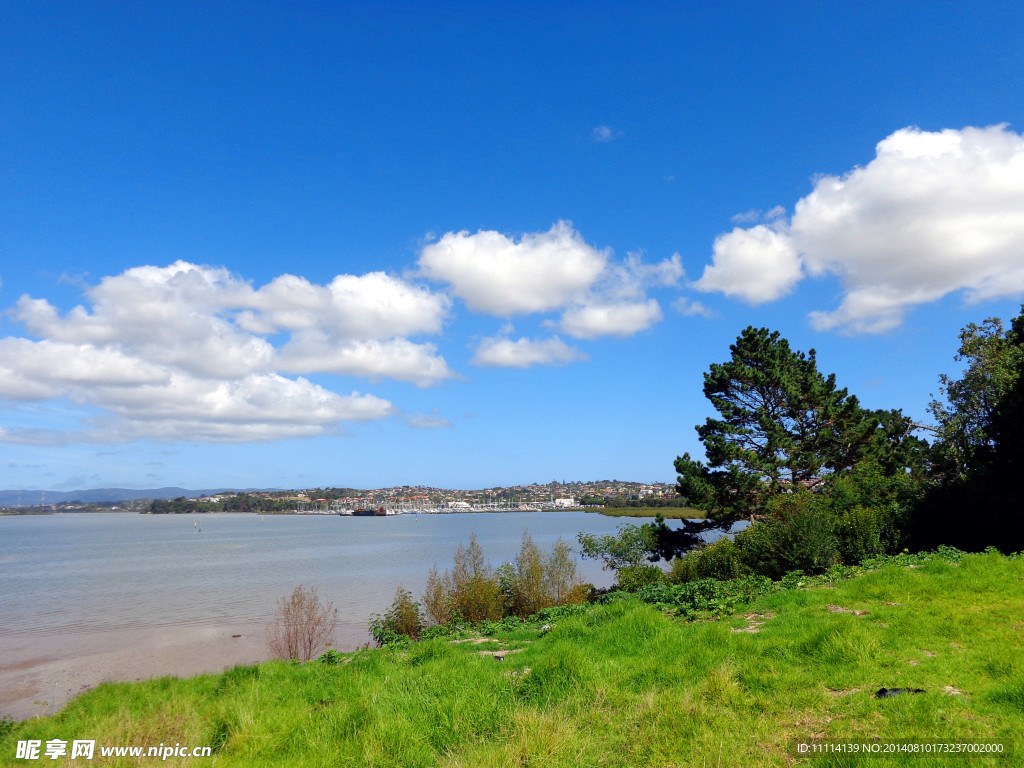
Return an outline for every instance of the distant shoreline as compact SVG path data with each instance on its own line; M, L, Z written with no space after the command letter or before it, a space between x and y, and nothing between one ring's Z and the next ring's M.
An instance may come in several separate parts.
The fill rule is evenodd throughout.
M596 512L606 516L615 517L654 517L660 513L665 519L706 519L707 515L703 510L687 507L601 507L581 510L587 512Z

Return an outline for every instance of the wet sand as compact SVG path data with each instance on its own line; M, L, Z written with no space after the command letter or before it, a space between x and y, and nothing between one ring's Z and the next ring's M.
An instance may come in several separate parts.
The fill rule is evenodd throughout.
M268 659L264 624L213 626L178 626L42 636L32 634L0 635L0 715L19 720L58 712L71 698L106 681L130 681L165 676L185 677L203 673L215 673L239 664L247 664ZM335 633L335 648L351 651L369 640L365 627L342 627Z

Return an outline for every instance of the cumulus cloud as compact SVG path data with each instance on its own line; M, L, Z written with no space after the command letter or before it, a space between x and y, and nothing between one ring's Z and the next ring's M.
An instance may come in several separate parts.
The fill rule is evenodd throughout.
M627 336L645 329L663 317L657 300L646 298L649 288L676 285L684 274L679 254L654 264L645 263L639 254L630 254L623 261L614 260L609 250L598 250L587 244L568 221L560 221L547 232L523 235L519 240L491 231L449 233L423 249L418 262L421 275L449 283L452 294L464 300L469 309L502 317L522 314L561 311L560 321L547 320L547 324L577 338L594 338L605 335Z
M548 232L524 234L518 241L494 231L446 233L438 242L429 244L422 249L418 262L420 273L429 278L449 283L453 294L462 299L470 310L503 316L549 311L583 297L605 269L610 254L590 247L567 221L559 221Z
M788 292L805 275L837 275L845 292L837 309L810 313L813 327L857 333L886 331L900 324L908 309L960 290L969 302L1024 294L1024 137L1000 125L929 132L912 127L897 131L878 144L874 160L843 175L818 177L812 192L797 203L791 221L779 220L722 235L715 242L713 261L696 285L698 289L719 291L754 303L776 299Z
M252 293L250 287L223 269L199 266L180 261L167 267L136 267L116 276L107 277L86 292L92 307L78 306L63 316L47 300L21 296L13 314L34 336L81 345L113 346L148 362L173 366L201 376L240 376L253 370L266 369L274 353L270 343L236 327L222 315L224 310L247 302Z
M571 308L563 314L559 325L563 331L576 338L590 339L605 336L629 336L646 329L662 319L661 307L656 300L650 299L642 302L603 304L593 304Z
M176 375L165 385L143 386L116 393L97 392L96 401L119 418L107 424L101 418L99 434L112 440L150 439L163 440L192 440L218 442L245 442L317 435L336 428L343 422L375 420L395 414L397 409L389 402L373 395L356 392L343 396L301 378L291 379L275 374L254 374L237 381L219 381Z
M34 338L0 338L0 398L26 401L65 398L98 413L80 433L60 433L43 430L10 430L0 435L3 441L53 442L61 439L107 441L147 438L161 440L248 441L308 436L340 429L343 423L384 418L398 413L389 401L363 393L340 394L303 378L302 374L324 372L378 379L391 378L427 386L454 376L434 344L413 342L406 335L440 332L450 304L446 296L382 273L336 276L328 285L315 285L300 277L285 274L258 289L226 270L180 261L166 267L138 266L84 289L88 302L63 313L46 300L23 295L11 312ZM277 346L266 336L284 334Z
M326 286L314 285L304 278L284 274L254 293L252 303L259 313L248 313L242 322L250 323L256 332L321 330L336 338L365 340L382 339L426 333L435 334L440 332L450 304L447 297L380 272L363 275L338 275Z
M728 296L742 299L752 304L759 304L777 299L790 292L803 276L801 260L787 234L765 225L758 225L748 229L738 228L715 239L713 250L713 264L706 267L702 277L693 285L699 290L721 292Z
M490 337L482 340L472 361L476 366L528 368L537 365L563 365L573 362L587 359L586 354L570 346L556 336L544 340L534 340L524 337L514 340L502 337Z
M436 345L429 343L416 343L400 338L385 340L350 340L340 341L326 333L308 332L293 337L280 351L280 366L282 370L292 372L323 372L366 377L374 381L386 378L412 382L421 387L427 387L454 376L444 359L438 355Z

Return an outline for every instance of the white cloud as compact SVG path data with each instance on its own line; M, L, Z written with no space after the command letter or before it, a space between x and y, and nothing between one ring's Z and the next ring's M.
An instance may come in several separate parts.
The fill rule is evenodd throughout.
M167 267L139 266L85 288L88 303L63 313L46 300L22 295L12 313L36 339L10 337L0 340L0 398L37 401L64 397L98 414L82 432L6 431L0 440L131 440L143 437L164 440L252 441L311 435L339 429L344 422L383 418L398 412L390 402L369 394L339 394L302 378L301 374L324 372L378 379L391 378L426 386L454 376L433 344L415 343L404 335L440 332L450 304L449 298L382 273L337 276L327 286L315 285L300 277L285 274L258 290L226 270L179 261ZM278 347L266 337L279 332L287 335ZM289 379L280 372L300 375Z
M221 442L245 442L317 435L339 426L342 422L375 420L395 414L397 410L390 402L369 394L355 392L343 396L314 384L303 378L291 379L275 374L254 374L237 381L216 381L176 375L165 385L139 387L114 393L99 391L95 399L111 413L122 418L108 422L100 420L99 434L111 440L153 439L158 440L191 440Z
M642 300L646 295L646 290L652 286L674 286L683 278L685 273L681 263L681 256L677 254L656 264L645 264L639 254L629 254L623 263L609 263L585 300L586 303L599 303L620 300Z
M714 260L696 286L757 302L771 300L785 294L801 278L801 268L811 275L837 275L845 293L837 310L811 312L810 319L815 328L859 332L882 332L900 324L907 309L960 290L968 301L1024 295L1024 137L1001 126L929 132L914 128L900 129L879 143L874 160L841 176L824 176L816 180L813 191L798 202L788 228L777 223L734 232L716 239Z
M720 291L728 296L742 299L754 305L775 300L790 292L803 276L801 261L789 237L785 234L765 225L757 225L749 229L735 228L732 232L716 238L713 249L713 264L706 267L702 277L693 285L701 291Z
M741 213L733 215L730 220L735 224L753 224L759 222L770 222L783 216L786 214L786 209L782 205L777 205L766 212L759 209L754 209Z
M323 333L298 334L280 350L280 368L292 372L324 372L365 377L375 380L386 378L412 382L421 387L432 386L455 376L442 356L438 356L436 346L430 343L418 344L407 339L338 341Z
M537 365L563 365L588 358L579 350L569 346L556 336L542 340L533 340L524 337L514 341L508 338L492 337L483 339L478 347L472 362L479 366L527 368Z
M422 249L418 262L421 274L432 279L448 282L454 295L464 300L469 309L500 316L550 311L582 298L605 269L609 255L588 246L568 221L560 221L547 232L525 234L518 241L494 231L446 233L438 242L429 244Z
M164 368L125 354L116 348L91 346L46 340L35 342L27 339L9 338L0 339L0 397L22 400L44 400L70 393L77 389L98 385L113 387L129 387L166 382L169 375Z
M615 140L623 135L623 131L615 130L609 126L601 125L593 128L591 132L591 140L597 143L607 143Z
M255 293L252 304L260 312L247 314L245 322L257 323L258 332L267 333L268 329L294 331L320 329L337 338L354 339L382 339L426 333L439 334L450 305L448 297L379 272L360 275L338 275L326 286L315 285L303 278L291 275L282 275Z
M662 313L658 302L653 299L641 302L604 304L592 304L571 308L563 314L559 326L564 332L577 338L591 339L603 336L629 336L646 329L662 319Z
M439 415L437 408L429 414L418 413L407 416L406 423L410 426L417 429L429 429L450 428L454 426L450 420Z
M152 363L171 365L201 376L240 376L255 370L266 370L271 363L273 348L268 342L237 327L222 315L225 310L251 301L252 289L223 269L200 266L179 261L165 268L147 266L130 269L120 275L105 278L96 286L87 291L92 310L79 305L62 317L48 301L24 296L16 304L15 315L33 335L76 344L109 345Z
M697 316L710 319L717 316L715 312L700 302L692 300L686 297L680 297L673 302L672 306L679 312L685 316Z
M559 310L563 312L561 322L547 321L547 325L583 339L603 335L625 336L643 330L662 318L658 301L646 298L648 288L675 285L685 274L678 254L655 264L645 264L639 254L629 254L624 261L614 261L609 250L599 251L586 244L569 222L560 221L547 232L526 234L518 241L493 231L449 233L423 249L419 261L420 275L450 283L452 293L465 301L469 309L502 317Z

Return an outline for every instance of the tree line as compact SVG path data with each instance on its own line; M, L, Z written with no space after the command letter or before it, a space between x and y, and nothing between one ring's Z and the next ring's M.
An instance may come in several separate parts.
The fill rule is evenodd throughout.
M144 512L151 514L176 514L228 512L233 513L271 513L292 511L295 507L295 500L256 494L236 494L212 500L202 497L197 499L182 497L171 499L154 499L146 505Z

